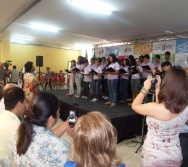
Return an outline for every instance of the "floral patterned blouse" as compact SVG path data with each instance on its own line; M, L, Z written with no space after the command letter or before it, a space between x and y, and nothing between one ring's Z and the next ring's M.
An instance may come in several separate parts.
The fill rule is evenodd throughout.
M26 102L25 115L31 115L31 116L34 114L30 113L29 114L28 107L31 100L37 93L36 89L37 85L37 81L35 80L34 79L34 75L31 73L27 73L25 74L24 75L24 85L23 89L25 93Z
M65 162L67 161L67 159L69 148L69 144L65 141L61 139L56 137L49 129L42 127L34 125L33 124L33 129L35 134L31 143L27 151L24 155L19 156L17 153L16 148L16 141L17 135L15 135L11 142L9 146L9 153L8 158L10 162L10 166L13 167L53 167L51 166L58 167L63 167Z
M188 107L186 107L184 111L176 117L171 120L167 121L161 121L157 120L153 117L147 116L146 121L148 126L148 130L146 138L143 146L141 160L142 167L178 167L181 165L182 161L182 156L179 138L179 134L184 125L188 118Z

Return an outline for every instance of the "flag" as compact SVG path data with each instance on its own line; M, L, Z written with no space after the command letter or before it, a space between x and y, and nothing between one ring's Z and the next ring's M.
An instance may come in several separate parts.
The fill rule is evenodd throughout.
M88 59L87 48L86 51L85 58Z

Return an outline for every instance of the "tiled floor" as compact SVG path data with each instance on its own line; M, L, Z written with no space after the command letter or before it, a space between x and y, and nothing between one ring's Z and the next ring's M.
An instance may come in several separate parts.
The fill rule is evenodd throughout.
M118 144L117 145L117 150L119 155L127 166L130 167L140 167L140 160L142 146L139 150L138 153L135 153L135 152L139 146L140 145L131 141L134 139L128 139L130 140L125 140ZM71 137L69 136L65 133L61 138L65 139L67 142L71 142ZM55 126L59 125L62 121L59 119L58 123ZM141 140L140 137L136 137L136 140L139 141Z

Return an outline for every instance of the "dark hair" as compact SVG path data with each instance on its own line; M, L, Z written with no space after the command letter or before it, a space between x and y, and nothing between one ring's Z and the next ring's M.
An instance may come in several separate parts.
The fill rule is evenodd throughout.
M128 58L123 59L126 61L126 66L130 66L129 67L131 66L130 62Z
M17 143L16 148L17 146L17 152L19 155L24 154L25 154L29 146L30 145L34 135L33 126L34 125L45 127L46 127L47 122L49 117L52 116L53 118L57 118L57 112L59 107L58 102L58 100L56 96L50 93L44 92L42 92L38 94L31 100L29 107L30 112L34 113L33 114L33 118L32 118L28 116L24 118L18 130L18 136Z
M82 62L85 63L89 63L87 59L86 59Z
M188 103L188 79L186 71L181 67L179 66L173 66L167 71L162 81L160 90L158 96L159 103L164 103L165 107L171 112L177 114L183 111L187 105Z
M166 54L164 55L169 55L170 57L171 53L168 51L164 53Z
M118 61L118 60L115 54L111 54L107 57L112 57L112 62L114 63Z
M10 111L10 110L14 109L18 102L19 102L23 103L25 98L25 96L24 92L21 88L17 87L13 87L9 88L5 90L3 90L3 95L5 107L5 109Z
M3 97L3 86L4 85L0 84L0 101Z
M106 60L106 57L102 57L102 60Z
M16 66L14 64L13 69L16 69Z
M95 61L95 58L91 58L90 61L93 60L91 61Z
M136 63L135 59L133 55L129 55L128 59L130 60L130 64L133 66L137 65L136 64Z
M28 61L25 65L25 72L28 73L29 72L30 74L33 64L33 62Z
M145 53L144 58L150 59L150 57L147 53L146 55Z
M160 55L156 55L155 57L159 59L160 59Z
M99 58L94 61L98 61L101 65L102 59L102 58Z
M78 56L78 60L77 64L83 64L83 62L85 58L81 56Z
M166 66L170 66L171 67L172 66L170 62L171 61L166 61L162 63L161 66L162 67Z
M76 61L74 60L72 60L70 61L74 63L74 66L76 66Z

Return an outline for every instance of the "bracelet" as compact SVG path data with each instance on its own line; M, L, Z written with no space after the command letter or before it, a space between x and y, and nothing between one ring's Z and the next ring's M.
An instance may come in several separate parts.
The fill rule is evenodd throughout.
M141 88L140 93L142 93L146 96L148 92L148 90L146 90L143 86L142 89Z

